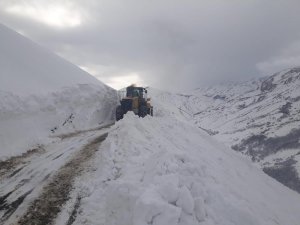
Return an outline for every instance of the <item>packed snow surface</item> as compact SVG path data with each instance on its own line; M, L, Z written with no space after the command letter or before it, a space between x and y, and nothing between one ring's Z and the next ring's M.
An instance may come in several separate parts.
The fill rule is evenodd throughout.
M161 106L154 117L139 118L132 113L128 113L124 118L113 126L107 138L101 146L94 160L94 172L77 180L76 189L81 195L81 206L74 224L137 225L146 225L150 224L161 225L194 225L198 224L209 225L274 225L278 224L293 225L298 224L300 220L299 210L300 206L300 196L295 192L290 190L265 174L245 158L221 144L182 117L179 111L169 111L168 107ZM58 221L63 222L63 212Z
M69 132L93 128L109 123L114 120L114 111L117 100L116 91L110 88L79 68L41 47L24 37L0 24L0 134L0 159L25 152L36 145L46 143L49 136Z

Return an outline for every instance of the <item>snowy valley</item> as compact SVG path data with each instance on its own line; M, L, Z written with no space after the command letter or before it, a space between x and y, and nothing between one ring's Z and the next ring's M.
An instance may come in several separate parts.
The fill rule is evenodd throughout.
M299 69L285 71L268 78L249 82L196 90L186 95L168 93L153 89L149 90L154 106L154 117L140 118L129 112L121 121L114 122L114 111L118 101L117 92L73 65L5 27L0 25L0 177L0 224L37 224L142 225L218 225L299 225L300 195L267 175L258 167L262 167L270 175L277 169L287 173L283 177L291 176L288 170L280 170L284 165L294 172L298 170L299 144ZM297 178L292 176L290 188L297 190Z

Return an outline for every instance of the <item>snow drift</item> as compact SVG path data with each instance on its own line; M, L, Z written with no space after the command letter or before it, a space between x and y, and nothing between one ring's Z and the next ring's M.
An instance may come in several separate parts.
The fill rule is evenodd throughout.
M81 193L81 206L74 224L139 225L153 224L158 225L194 225L198 224L213 225L217 224L228 225L274 225L278 224L293 225L297 224L300 219L298 212L300 205L300 196L268 176L254 166L250 161L221 144L184 118L179 110L171 112L169 106L154 100L157 111L154 117L139 118L130 112L123 119L117 122L100 148L94 164L94 173L78 180L76 189Z
M93 128L113 120L113 113L117 98L115 90L105 85L87 73L56 55L39 46L33 42L0 24L0 115L0 158L22 153L37 144L41 144L47 140L47 136L65 132L72 132L78 130Z

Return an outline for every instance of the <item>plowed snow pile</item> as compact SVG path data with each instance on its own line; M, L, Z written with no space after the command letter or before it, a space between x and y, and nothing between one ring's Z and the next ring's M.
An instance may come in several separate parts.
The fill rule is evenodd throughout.
M116 92L93 77L67 61L41 47L24 37L0 24L0 134L0 160L8 157L12 155L18 155L34 147L38 144L46 143L49 136L67 132L73 132L78 130L94 128L109 122L114 119L114 110L117 99Z
M77 182L77 186L81 191L81 205L74 224L134 225L173 225L177 224L184 225L214 225L218 224L227 225L294 225L299 223L300 196L274 180L252 165L252 163L238 154L218 143L205 133L179 116L161 108L159 112L153 117L139 118L131 113L127 114L124 119L116 123L99 150L95 163L96 170L94 174Z

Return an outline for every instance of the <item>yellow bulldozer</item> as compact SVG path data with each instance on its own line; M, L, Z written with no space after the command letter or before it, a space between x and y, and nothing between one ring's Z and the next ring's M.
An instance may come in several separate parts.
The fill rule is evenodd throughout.
M153 116L153 107L150 102L150 98L147 98L147 88L141 87L136 87L135 85L131 85L126 88L126 96L121 99L120 101L120 105L117 106L116 111L116 119L117 121L123 118L124 114L125 114L129 111L133 111L134 113L140 117L146 117L144 116L149 115Z

